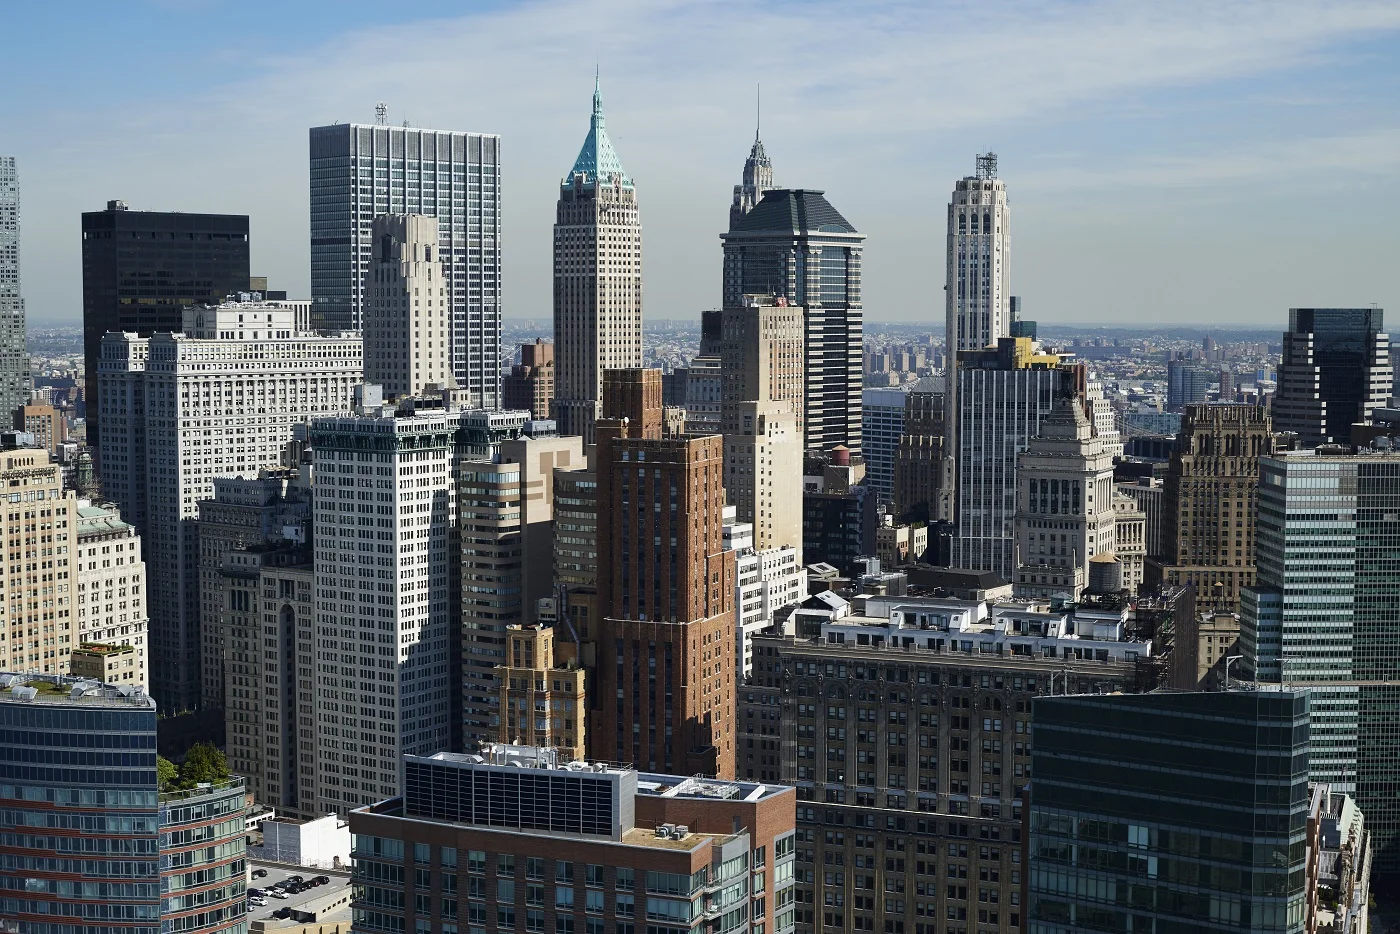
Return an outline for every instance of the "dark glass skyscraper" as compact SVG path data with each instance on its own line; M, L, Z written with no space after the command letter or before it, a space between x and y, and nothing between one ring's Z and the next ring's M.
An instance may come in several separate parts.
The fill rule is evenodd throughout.
M1352 423L1368 420L1374 408L1387 404L1393 387L1389 337L1384 331L1382 308L1294 308L1289 311L1289 328L1284 337L1277 392L1272 409L1275 430L1298 433L1301 446L1311 447L1324 442L1350 443Z
M734 219L728 232L721 235L724 245L723 306L740 307L746 294L772 295L804 309L806 353L807 358L804 415L806 448L827 451L837 445L846 445L854 455L861 452L861 398L863 379L863 309L861 297L861 259L864 237L825 199L823 191L796 189L769 189L753 209Z
M182 330L182 310L194 304L217 303L232 292L248 290L250 283L248 216L131 211L123 201L109 201L106 210L82 214L83 312L87 443L98 450L100 403L98 381L98 364L103 335L110 331L133 331L141 336Z
M1027 893L1029 934L1069 934L1082 931L1171 934L1236 931L1302 933L1305 920L1309 737L1309 699L1305 690L1038 697L1034 700Z

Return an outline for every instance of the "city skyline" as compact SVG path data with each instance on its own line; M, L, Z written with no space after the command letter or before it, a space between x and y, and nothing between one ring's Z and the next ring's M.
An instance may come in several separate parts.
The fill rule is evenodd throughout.
M335 120L370 122L376 101L388 100L391 122L499 134L519 159L503 176L504 313L508 319L544 318L549 306L549 186L568 166L589 71L600 57L622 150L649 192L648 303L678 318L718 304L716 232L753 137L753 85L764 84L764 143L786 186L823 188L871 238L865 297L870 321L940 320L942 300L922 283L920 258L940 246L908 192L937 198L980 151L997 150L1017 216L1017 261L1011 286L1045 322L1121 321L1126 301L1139 319L1273 325L1290 306L1394 304L1398 276L1386 267L1397 237L1385 222L1400 200L1394 67L1384 56L1400 26L1400 12L1371 6L1199 7L1088 6L1068 12L1028 3L1017 18L939 8L890 10L832 43L841 20L832 10L767 6L757 13L767 27L733 37L695 5L656 10L605 2L563 54L553 52L578 25L555 4L538 3L415 22L382 22L390 13L366 8L343 19L356 29L329 33L323 18L289 13L272 35L254 26L261 5L158 7L56 46L42 39L47 13L25 11L16 22L24 81L13 149L26 180L26 296L34 322L74 321L79 306L74 215L119 197L146 208L249 213L255 270L294 295L307 296L305 131ZM137 47L187 34L223 37L176 92L131 74L100 88L76 78L106 55L96 35L130 36ZM744 70L724 67L784 28L835 49L846 83L803 77L761 62ZM497 81L494 93L460 95L463 42L482 47ZM1086 297L1069 269L1096 254L1101 287ZM1007 42L1025 54L997 56L995 73L966 66ZM379 49L386 34L416 54L412 64ZM605 23L622 15L634 28L603 43ZM678 50L661 68L650 49L670 45ZM1230 48L1226 36L1249 32L1248 48ZM1335 196L1351 199L1346 213L1327 208Z

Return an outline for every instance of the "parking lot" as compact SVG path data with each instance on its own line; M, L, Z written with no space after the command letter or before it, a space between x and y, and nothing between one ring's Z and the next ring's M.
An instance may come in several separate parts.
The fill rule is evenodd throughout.
M252 879L249 884L250 891L249 920L271 919L278 909L310 910L313 902L318 907L337 895L343 894L349 883L348 876L327 870L319 869L295 868L254 862L250 864L254 873L265 870L267 874ZM267 904L254 906L251 890L258 889L265 893L274 886L285 884L290 876L301 876L305 882L320 876L326 876L330 881L326 884L305 888L297 893L287 893L286 898L276 898L269 894L264 895Z

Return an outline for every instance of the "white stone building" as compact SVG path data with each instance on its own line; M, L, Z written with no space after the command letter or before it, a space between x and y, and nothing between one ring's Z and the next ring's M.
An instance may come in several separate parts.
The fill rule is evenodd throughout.
M114 331L104 336L99 370L102 432L100 440L103 490L141 534L150 571L151 692L168 711L193 708L200 700L200 650L196 516L199 501L212 497L215 477L256 477L259 469L278 465L295 426L311 418L349 411L353 389L363 378L362 342L358 333L326 334L298 330L298 308L274 302L238 302L186 310L183 332L142 337Z
M948 208L947 231L946 306L947 344L950 355L955 351L983 349L996 344L998 339L1010 335L1009 290L1009 208L1005 182L997 177L997 160L994 152L977 156L977 174L957 180Z
M450 682L452 630L461 624L454 612L454 588L461 586L456 488L464 449L459 439L467 412L424 408L407 415L396 414L392 406L363 406L353 415L312 420L311 432L315 478L313 503L317 657L314 681L316 785L315 813L341 813L400 794L403 754L429 755L450 747L453 702Z
M735 507L729 506L724 509L723 541L725 549L736 552L735 628L740 677L747 676L752 670L752 637L773 625L775 614L788 607L797 605L807 594L807 570L801 566L798 549L791 547L781 547L762 550L754 550L754 531L751 523L740 523L735 520Z
M438 219L432 215L396 214L374 218L372 243L373 256L364 285L364 357L366 382L381 385L386 396L397 397L421 394L430 384L440 388L454 386L449 342L451 335L450 284L444 276L444 264L439 249Z
M1017 459L1015 532L1016 564L1013 581L1017 596L1042 597L1063 593L1075 600L1088 583L1089 561L1098 553L1114 553L1116 524L1112 456L1106 451L1079 399L1063 395L1040 424L1038 433Z
M141 552L141 539L133 526L123 520L119 510L110 504L99 505L79 499L76 504L76 536L75 557L77 646L92 643L118 647L130 645L135 651L112 661L117 676L114 683L148 687L148 624L146 598L146 567Z

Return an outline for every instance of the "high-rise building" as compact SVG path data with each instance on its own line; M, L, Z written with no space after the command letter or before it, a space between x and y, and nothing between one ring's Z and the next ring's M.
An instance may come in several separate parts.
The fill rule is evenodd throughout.
M977 155L975 174L957 181L948 207L946 277L946 338L950 361L956 351L976 351L995 346L1000 339L1011 336L1011 317L1009 309L1009 205L1004 181L997 177L997 155L991 152Z
M201 675L201 707L218 709L223 707L228 674L226 613L229 609L223 583L226 579L225 555L229 552L276 542L307 542L307 529L311 516L311 487L309 470L290 468L263 468L253 477L218 477L213 480L213 496L196 503L200 599ZM257 801L263 800L253 789Z
M87 653L89 658L102 657L103 680L147 690L149 679L149 659L146 568L141 553L141 539L133 526L123 520L118 508L110 504L98 504L79 499L72 513L76 533L74 551L75 561L77 639L70 661L75 675L84 674L76 668L78 652Z
M902 389L876 388L863 390L862 399L862 452L866 465L870 486L880 503L891 504L894 497L894 465L900 440L903 433L908 392Z
M725 445L724 484L729 504L737 509L737 520L753 526L754 547L760 551L786 547L795 549L800 564L802 539L801 496L791 479L802 469L803 309L755 296L746 296L744 305L724 309L721 355L721 425Z
M585 673L574 657L564 662L556 653L554 628L538 624L507 626L507 653L495 672L498 694L495 715L497 735L499 743L554 748L565 762L585 758L586 724Z
M1162 478L1155 476L1138 478L1135 482L1119 482L1115 485L1119 495L1128 497L1145 516L1144 535L1144 558L1162 557L1165 546L1165 541L1162 516L1164 508L1164 488Z
M820 563L829 564L844 574L853 574L856 559L876 554L877 500L866 480L864 461L839 444L828 453L807 452L803 459L802 527L803 531L802 560L809 565Z
M492 919L498 931L629 933L641 927L671 932L710 930L792 932L794 928L794 796L791 789L775 785L639 772L630 767L583 761L564 762L554 749L497 744L477 755L445 753L408 759L403 795L350 813L357 885L352 906L357 930L451 930L460 918ZM491 794L473 795L472 788L492 788Z
M905 395L905 410L892 472L894 509L898 517L905 521L946 522L952 519L952 466L946 428L947 402L944 377L927 377L916 381Z
M460 438L467 413L440 409L398 413L391 406L374 405L371 392L354 415L313 419L311 428L315 481L313 506L317 652L314 685L317 813L346 813L352 808L394 796L402 787L402 755L427 754L449 745L457 704L452 692L453 650L460 621L453 597L460 584L457 487L464 451Z
M99 453L99 466L106 481L106 465L100 462L103 406L100 372L101 347L107 332L126 332L145 338L161 332L180 332L184 326L184 312L194 306L221 303L227 296L249 290L249 229L248 216L131 211L124 201L113 201L103 210L82 214L83 322L85 370L84 396L87 415L87 444Z
M741 778L796 786L798 834L798 926L809 931L964 931L1009 934L1024 930L1021 793L1031 778L1030 706L1034 698L1052 691L1099 692L1140 690L1134 655L1152 650L1147 643L1049 635L1099 626L1122 633L1122 611L1107 614L1014 604L994 619L981 601L867 597L863 616L848 616L794 637L766 634L755 636L753 673L740 690Z
M1099 555L1112 556L1116 549L1116 511L1114 503L1113 459L1084 411L1084 400L1061 395L1051 412L1041 418L1038 431L1016 461L1015 566L1013 582L1018 596L1047 597L1064 592L1075 600L1089 583L1090 560Z
M367 297L364 292L375 255L373 220L384 214L434 215L438 220L437 261L441 262L450 302L449 356L453 377L471 406L498 409L502 304L501 281L501 138L495 135L388 125L382 118L376 125L350 123L318 127L309 130L312 320L317 329L362 330Z
M537 622L537 601L553 596L553 500L555 471L583 467L582 439L576 436L550 438L524 438L503 442L499 456L491 463L468 458L461 466L457 494L461 543L462 737L468 745L499 740L499 666L509 664L508 628Z
M34 401L30 401L17 407L14 412L13 425L16 430L34 435L34 444L47 450L56 455L60 453L63 444L67 438L67 426L64 411L55 409L51 404Z
M321 335L298 330L295 310L274 302L234 302L186 310L181 333L159 333L149 339L132 333L111 333L103 341L100 379L104 421L112 430L103 435L100 461L104 492L143 536L150 581L152 695L168 710L192 709L200 703L202 686L197 515L200 502L213 496L215 477L256 477L262 468L278 466L295 427L308 419L350 410L354 387L363 379L362 343L358 334Z
M1303 934L1307 891L1309 699L1306 691L1234 692L1039 697L1034 700L1034 749L1030 764L1029 827L1025 914L1030 934L1064 934L1081 931L1225 931L1247 927L1251 931Z
M1146 561L1145 582L1150 589L1194 583L1200 608L1219 612L1237 612L1242 589L1253 583L1255 571L1255 532L1260 458L1274 452L1275 438L1267 411L1261 406L1238 404L1188 405L1164 482L1162 520L1164 543L1161 557Z
M375 217L371 229L372 257L362 297L364 339L365 381L382 386L387 395L397 398L422 394L427 387L455 387L449 343L453 323L447 268L440 251L439 222L435 216L416 214L386 214Z
M1378 308L1294 308L1289 310L1289 327L1283 338L1283 351L1278 373L1278 389L1271 407L1275 431L1297 433L1299 446L1310 447L1326 442L1350 444L1352 424L1368 421L1375 408L1388 405L1393 381L1388 334L1384 332L1383 311Z
M537 338L534 344L521 344L521 363L512 367L511 373L502 378L503 408L510 410L528 410L534 419L550 419L555 390L554 345Z
M754 141L744 165L741 184L733 186L733 202L730 209L730 228L733 229L737 222L758 204L765 192L774 188L772 164L761 141L758 126L756 125Z
M1042 420L1050 413L1057 399L1066 394L1082 396L1081 370L1062 366L1058 355L1035 353L1028 338L1002 338L996 348L958 353L955 434L956 529L952 543L952 561L958 567L992 572L1004 580L1013 579L1017 474L1017 456L1039 432Z
M30 362L25 343L25 311L20 278L20 191L15 157L0 155L0 412L12 411L27 401L31 381Z
M603 372L607 370L642 366L642 233L635 187L606 132L600 87L595 83L590 128L573 167L561 183L554 229L554 256L555 414L561 434L582 436L587 444L594 442L594 424L601 415Z
M280 818L313 819L322 815L317 796L317 735L321 710L315 706L317 640L312 556L308 545L289 540L277 542L255 541L221 555L219 567L209 588L217 613L205 626L219 631L225 684L220 696L224 712L226 747L230 771L245 778L249 795L258 806L275 809Z
M1215 382L1218 375L1216 369L1183 359L1172 359L1168 363L1166 406L1168 412L1182 412L1186 406L1198 404L1206 402L1211 384Z
M71 610L73 599L77 499L63 488L60 468L43 449L7 448L0 450L0 482L10 491L8 508L0 512L0 542L11 559L0 566L0 583L4 583L5 619L0 647L0 670L66 674L69 669L69 652L78 645L79 632Z
M723 549L723 438L718 436L667 438L660 437L660 372L655 373L654 391L629 397L644 402L623 418L611 417L620 410L610 405L598 427L597 627L591 629L596 643L597 691L590 694L592 719L588 730L592 757L696 774L731 776L734 762L733 706L736 681L734 615L735 566L733 553ZM608 374L608 400L624 398L611 384L644 384L633 371Z
M574 628L579 638L588 638L590 623L596 626L597 565L598 559L597 535L599 507L595 449L590 447L586 463L575 469L555 469L554 474L554 498L553 576L564 605L556 609L561 621Z
M1114 545L1114 555L1120 563L1123 587L1131 594L1137 594L1144 581L1148 536L1148 516L1134 498L1118 491L1116 484L1112 493L1115 516Z
M1246 669L1257 681L1308 688L1312 696L1312 779L1355 794L1372 835L1378 872L1393 873L1400 869L1400 761L1397 723L1400 713L1400 659L1394 649L1394 605L1400 597L1400 583L1394 571L1396 515L1400 514L1400 455L1372 451L1357 455L1288 452L1261 459L1259 480L1258 583L1245 590L1241 601L1240 643Z
M747 295L771 295L803 309L805 337L805 381L802 414L806 450L828 450L840 443L858 454L861 447L861 397L863 374L863 308L861 296L861 259L864 237L825 198L821 190L775 189L767 191L755 207L732 221L729 231L721 235L724 244L723 307L741 307Z
M0 798L11 830L6 859L0 863L0 919L15 934L61 931L100 931L104 934L155 934L175 930L199 934L240 934L247 925L245 842L247 801L242 779L205 784L186 790L161 792L158 776L156 742L157 710L150 697L129 687L22 673L0 675L0 728L6 733L6 756L0 764ZM45 827L82 827L81 835L39 833ZM65 763L82 767L35 767L36 762Z

